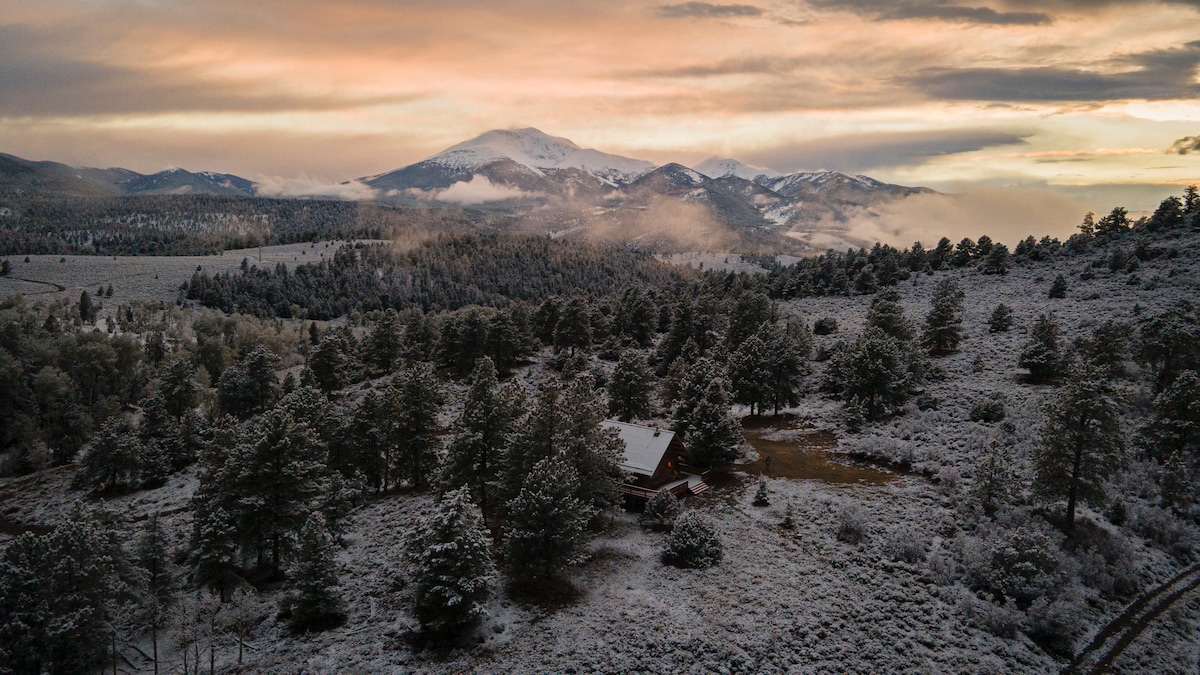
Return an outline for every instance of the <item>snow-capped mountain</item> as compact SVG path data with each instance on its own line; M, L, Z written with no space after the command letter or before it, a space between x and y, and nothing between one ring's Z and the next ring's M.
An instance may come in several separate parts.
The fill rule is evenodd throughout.
M779 178L782 174L772 169L745 164L735 159L724 158L713 156L694 167L695 170L711 178L717 179L732 176L751 181L755 181L759 179L767 180Z
M442 151L424 161L439 164L457 170L473 170L502 159L507 159L538 172L548 169L577 169L601 178L615 185L628 182L656 168L653 163L580 147L568 139L551 136L535 128L515 130L493 130Z
M101 169L84 167L75 167L55 162L25 160L15 156L0 154L0 193L47 195L74 197L102 197L179 194L208 195L253 196L255 192L253 182L235 175L206 172L194 173L181 169L172 169L148 175L120 168Z

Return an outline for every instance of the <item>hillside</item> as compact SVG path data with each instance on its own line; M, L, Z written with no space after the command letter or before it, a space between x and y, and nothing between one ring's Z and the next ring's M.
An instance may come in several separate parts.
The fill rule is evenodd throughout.
M412 278L401 285L498 295L443 306L389 294L379 305L370 253L347 247L313 264L282 265L271 279L309 278L346 305L336 321L312 322L132 303L112 313L112 336L80 330L83 303L7 300L0 309L7 386L4 467L19 475L0 481L0 523L7 559L32 579L25 552L38 532L51 548L71 531L82 541L137 542L157 513L172 612L160 624L158 652L169 668L210 649L217 672L908 672L1062 673L1078 654L1087 673L1106 659L1122 672L1193 672L1199 664L1200 594L1193 582L1200 551L1195 491L1197 438L1172 421L1172 399L1191 420L1200 387L1188 389L1200 360L1200 231L1192 205L1177 220L1156 218L1132 228L1115 212L1067 242L1025 240L1008 250L989 240L902 251L883 246L799 261L765 256L724 260L748 272L667 273L649 256L571 241L475 235L441 238L397 256ZM713 567L686 570L661 562L667 534L640 525L638 515L604 505L606 437L595 424L624 406L629 372L640 372L650 405L630 417L656 430L678 429L697 458L721 429L734 428L738 461L707 473L710 490L681 503L715 531L724 555ZM441 493L461 484L485 510L494 563L479 623L454 638L422 630L416 613L422 557L405 543L444 514ZM1068 520L1065 493L1045 489L1043 466L1056 400L1079 390L1112 402L1121 456ZM578 553L544 576L518 577L521 552L508 546L524 501L555 493L554 462L584 477L554 508L597 498ZM298 633L294 601L313 510L330 518L338 619ZM150 672L151 639L137 595L104 596L130 671ZM241 285L238 307L306 306L247 266L221 278ZM962 337L947 353L930 353L922 339L934 306L958 296L956 316ZM1056 324L1058 353L1073 364L1040 379L1026 364L1043 315ZM896 363L878 412L859 397L857 375L890 358ZM500 375L490 403L480 406L484 375L469 375L486 355ZM30 591L3 578L4 612L24 611ZM499 428L489 463L462 454ZM867 337L883 346L871 360L852 361ZM213 636L190 628L208 617L220 628ZM500 251L493 269L478 266L484 251ZM995 320L1001 304L1011 309L1011 326ZM334 267L358 270L352 276L319 276ZM108 515L72 512L75 501ZM1131 607L1139 621L1118 620ZM0 641L19 656L24 645Z

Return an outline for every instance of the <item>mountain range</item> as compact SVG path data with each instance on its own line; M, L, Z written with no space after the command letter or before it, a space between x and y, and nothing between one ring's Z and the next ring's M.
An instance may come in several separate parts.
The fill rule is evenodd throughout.
M834 229L852 213L868 212L882 203L932 191L926 188L887 184L865 176L852 176L834 171L784 173L715 156L691 168L673 162L664 165L581 147L569 140L530 128L490 131L408 166L352 181L369 187L380 202L402 205L457 205L507 214L556 229L597 221L637 228L655 220L645 215L672 203L680 217L710 216L713 221L741 233L767 232L796 234ZM35 162L0 153L0 196L104 197L181 194L256 196L259 188L253 181L229 174L172 169L148 175L118 168L102 169L74 167L54 162Z

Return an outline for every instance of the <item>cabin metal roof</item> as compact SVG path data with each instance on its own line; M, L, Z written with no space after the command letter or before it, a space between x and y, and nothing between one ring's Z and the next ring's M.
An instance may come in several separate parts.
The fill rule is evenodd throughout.
M675 435L672 431L621 422L607 420L600 423L602 427L616 429L624 445L624 454L620 465L622 469L642 476L653 476Z

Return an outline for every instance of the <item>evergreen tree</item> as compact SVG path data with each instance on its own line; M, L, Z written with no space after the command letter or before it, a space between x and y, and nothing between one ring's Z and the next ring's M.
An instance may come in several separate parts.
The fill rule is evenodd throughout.
M1185 215L1183 203L1177 196L1167 196L1146 222L1146 229L1150 231L1166 231L1175 229L1183 226L1185 219Z
M317 510L309 515L300 531L297 557L287 584L288 591L284 603L284 611L289 615L289 624L295 630L321 630L340 624L345 617L339 592L339 581L334 559L336 552L324 516Z
M91 295L85 290L81 292L78 304L78 313L83 324L89 324L95 321L99 311L92 299Z
M442 487L446 491L465 486L470 489L472 500L479 505L486 520L488 513L488 505L494 497L504 448L515 431L526 401L518 388L500 386L491 359L484 357L475 368L456 428L457 433L449 448L442 474Z
M981 273L986 274L997 274L1002 275L1007 274L1009 266L1009 251L1005 245L997 243L992 245L985 256L980 268Z
M1148 367L1155 378L1155 392L1161 392L1184 370L1200 370L1200 314L1191 303L1184 301L1169 310L1143 320L1140 330L1140 337L1136 355L1138 362Z
M330 492L328 470L325 464L327 453L316 421L297 414L300 410L292 409L310 390L302 388L273 408L244 426L222 472L229 513L233 517L242 551L254 551L259 565L269 564L272 570L279 571L285 557L294 551L296 536L310 514L324 505Z
M384 374L392 372L402 356L404 348L400 330L399 316L393 308L387 308L379 316L377 321L362 343L363 359L375 372Z
M1131 222L1126 209L1122 207L1114 207L1109 214L1103 217L1096 223L1095 230L1096 236L1105 239L1111 239L1119 236L1129 231Z
M1177 454L1181 457L1200 458L1200 372L1185 369L1154 400L1154 418L1142 432L1144 442L1154 456L1164 458Z
M161 372L158 394L162 399L166 413L179 420L195 408L197 402L198 388L194 378L194 370L190 362L181 358L176 358L168 362Z
M413 613L424 628L440 633L454 632L471 625L484 614L484 605L493 593L491 584L496 572L491 561L488 533L478 510L472 502L467 488L460 488L446 493L439 502L431 518L420 521L406 543L406 551L413 568L414 604Z
M275 373L278 358L263 346L258 346L236 364L224 370L217 384L218 400L222 414L231 414L244 419L259 413L274 405L279 395L278 379Z
M609 403L609 413L624 422L651 417L652 413L650 395L652 383L652 373L643 355L635 350L626 350L621 354L608 385Z
M939 270L949 266L953 255L953 244L950 239L946 237L942 237L934 249L930 254L929 259L930 268L934 270Z
M729 323L726 336L726 343L728 351L735 352L746 339L758 332L761 326L766 323L774 323L778 318L776 310L773 304L766 294L760 291L743 290L736 298L729 313Z
M158 672L158 635L171 593L171 575L169 569L167 543L156 512L151 515L136 548L136 561L145 573L145 583L143 604L150 633L155 672Z
M687 430L684 439L688 447L689 458L692 463L705 467L720 467L729 465L740 456L739 445L741 441L740 424L730 413L728 396L722 379L715 379L709 382L704 394L687 419Z
M327 394L341 389L347 385L351 378L351 345L344 332L336 329L327 331L318 344L308 355L308 366L312 383L319 389Z
M723 556L723 548L719 537L711 523L697 511L690 509L677 518L666 541L662 557L664 563L678 567L702 569L718 565Z
M572 382L563 395L561 411L565 414L562 437L557 442L559 452L576 471L579 481L578 498L597 512L614 504L618 496L618 488L626 474L620 467L625 447L615 429L602 427L601 423L606 417L607 407L589 377L581 377Z
M346 446L346 456L333 458L329 466L349 478L360 475L365 484L379 492L387 490L391 484L391 469L395 462L396 440L390 432L391 419L389 409L384 400L376 391L372 390L364 396L352 413L349 428L350 441Z
M504 560L510 576L516 582L552 579L562 567L581 561L586 537L586 526L591 514L589 507L576 496L579 491L579 480L576 471L560 457L551 456L537 462L528 473L518 494L508 505L509 516L504 530L505 552Z
M946 278L939 283L934 292L931 309L926 321L922 339L923 345L931 355L943 355L955 352L962 339L962 316L963 292L952 279Z
M914 337L914 328L905 316L902 308L899 303L900 297L896 289L886 289L876 294L867 311L866 320L867 325L877 328L902 343L906 343Z
M574 356L577 349L588 349L592 343L592 336L589 307L586 300L580 296L575 296L561 308L560 316L554 328L553 340L555 351L567 349L570 355Z
M436 434L438 429L437 414L444 400L442 392L432 368L425 364L415 364L402 370L393 378L386 397L391 438L395 445L397 470L408 476L411 485L418 488L427 482L429 472L434 468L437 459Z
M100 431L84 446L77 460L79 466L74 479L74 486L78 489L88 489L102 491L133 488L140 484L143 473L144 449L137 435L123 419L115 418L108 421Z
M1079 353L1087 364L1102 370L1111 375L1118 375L1123 373L1129 347L1128 334L1131 332L1129 326L1109 320L1103 324L1096 326L1088 336L1077 339L1075 345Z
M117 601L128 591L126 560L111 524L85 515L77 508L48 535L26 533L11 541L0 555L0 663L7 672L58 675L93 672L106 653Z
M1120 424L1120 411L1112 392L1094 370L1074 373L1057 399L1047 407L1047 420L1041 443L1033 454L1034 475L1034 491L1045 498L1055 500L1066 498L1066 529L1073 528L1076 505L1079 500L1096 503L1103 499L1103 483L1120 467L1124 453L1124 442Z
M1065 363L1060 351L1058 338L1059 332L1058 324L1044 313L1038 319L1031 332L1031 337L1020 353L1018 365L1028 369L1030 378L1034 383L1044 383L1060 375L1065 367Z
M728 391L722 368L709 358L697 358L688 367L681 359L681 381L677 387L677 396L675 400L675 407L672 417L674 431L685 436L690 429L694 411L706 394L710 383L721 382L724 390Z
M640 523L645 527L658 531L669 529L682 511L679 499L668 490L659 490L647 502L643 511L639 518Z
M519 493L527 476L535 464L556 454L566 426L565 414L561 407L562 392L559 384L551 382L539 387L535 408L518 423L516 432L507 446L502 458L498 493L501 500L506 503L515 498Z
M1049 291L1048 297L1052 299L1058 299L1065 298L1068 285L1065 277L1061 274L1056 276L1056 277Z
M911 376L906 358L900 344L893 338L876 327L867 327L853 343L841 345L831 360L826 372L825 386L840 394L848 405L861 405L864 413L869 418L875 419L903 404L907 399Z
M989 320L989 331L993 333L1006 332L1012 327L1013 319L1013 314L1012 309L1002 303L996 307Z
M975 464L974 473L974 482L971 494L989 516L1013 496L1016 486L1016 478L1013 471L1011 449L997 441L991 441L983 451Z
M729 363L729 376L734 402L750 406L750 414L755 414L756 408L760 413L768 394L768 376L767 371L769 355L762 339L756 333L743 341L732 356Z

